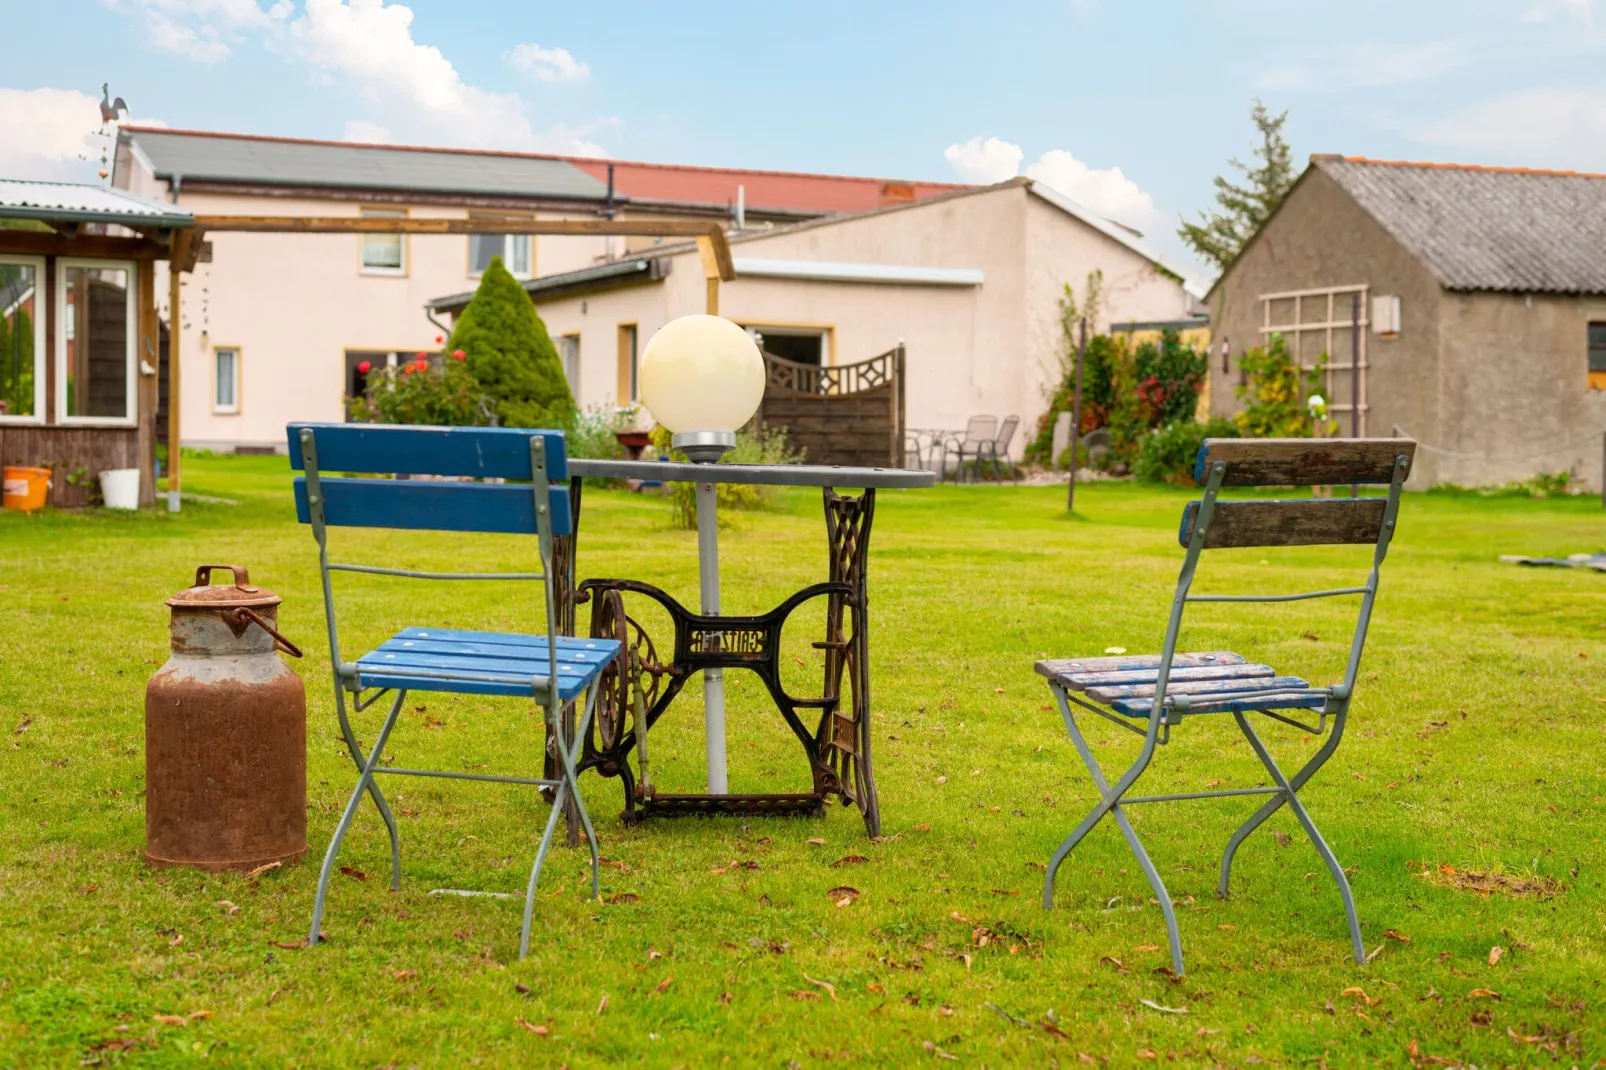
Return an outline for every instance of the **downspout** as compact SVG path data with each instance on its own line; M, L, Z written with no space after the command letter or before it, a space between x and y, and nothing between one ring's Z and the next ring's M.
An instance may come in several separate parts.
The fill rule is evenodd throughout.
M423 306L425 316L429 321L440 333L443 338L449 339L453 331L441 323L434 316L430 305L427 304Z

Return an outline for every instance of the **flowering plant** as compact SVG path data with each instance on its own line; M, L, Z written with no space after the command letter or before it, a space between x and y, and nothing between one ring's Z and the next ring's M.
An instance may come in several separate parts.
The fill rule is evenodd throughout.
M367 389L363 396L346 398L348 416L354 422L456 426L486 425L488 408L479 384L467 368L464 351L460 349L433 358L421 351L411 360L393 367L375 369L365 361L357 369L369 376Z

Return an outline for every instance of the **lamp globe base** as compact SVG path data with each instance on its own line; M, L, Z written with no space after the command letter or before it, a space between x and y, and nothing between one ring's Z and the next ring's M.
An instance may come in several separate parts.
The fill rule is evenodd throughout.
M736 446L736 434L731 431L697 431L676 433L672 435L671 444L673 448L685 454L692 463L714 463Z

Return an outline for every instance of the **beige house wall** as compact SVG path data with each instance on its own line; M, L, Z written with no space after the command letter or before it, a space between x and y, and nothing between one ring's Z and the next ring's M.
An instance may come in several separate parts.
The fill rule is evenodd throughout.
M980 286L939 286L740 277L721 286L720 314L741 323L827 327L832 331L837 363L861 361L904 343L908 360L907 421L911 428L958 429L975 414L1021 415L1023 423L1012 449L1017 458L1059 371L1058 299L1066 280L1079 287L1088 272L1099 268L1122 284L1110 291L1105 310L1115 320L1173 319L1186 315L1189 299L1178 282L1155 271L1146 259L1016 185L733 242L735 258L981 269L986 279ZM636 321L642 346L668 319L704 310L705 288L698 257L689 251L671 257L671 273L662 281L599 294L536 301L551 334L581 333L582 405L616 405L616 325Z

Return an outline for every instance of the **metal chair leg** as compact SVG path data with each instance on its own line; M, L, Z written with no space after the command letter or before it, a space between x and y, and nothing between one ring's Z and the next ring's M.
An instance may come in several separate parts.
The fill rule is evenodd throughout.
M1294 813L1327 866L1339 889L1347 917L1354 955L1358 965L1366 965L1365 951L1351 889L1341 866L1321 836L1297 795L1294 787L1278 767L1242 712L1235 712L1234 717L1253 749L1284 794L1287 804Z
M386 826L390 841L392 860L392 891L400 891L400 867L399 834L395 820L376 781L370 780L368 790L374 801ZM361 750L350 723L345 706L345 696L337 690L336 699L339 724L344 740L357 768L360 772L366 760Z
M1280 793L1270 799L1237 829L1229 841L1222 859L1218 884L1218 896L1225 898L1229 893L1229 881L1231 868L1236 852L1246 838L1283 806L1285 799ZM1333 728L1326 742L1288 782L1294 791L1299 790L1332 755L1336 750L1342 737L1347 715L1347 704L1336 711Z
M1137 859L1158 899L1167 928L1174 973L1181 975L1184 971L1179 931L1170 897L1158 872L1154 866L1119 802L1121 796L1145 769L1152 755L1158 720L1154 721L1140 757L1112 790L1077 725L1062 688L1052 685L1070 736L1101 795L1101 801L1054 854L1045 875L1044 909L1051 908L1054 877L1064 858L1106 813L1110 813Z
M373 747L362 766L358 782L341 817L326 853L319 876L309 937L309 946L318 945L321 921L328 883L342 840L349 828L364 792L372 785L374 769L380 760L407 693L399 691L386 718Z
M572 748L560 737L558 741L561 781L554 796L551 809L527 884L519 956L522 961L527 955L533 916L533 901L541 870L560 816L566 812L566 804L572 796L588 841L591 856L592 900L600 896L600 859L595 832L578 790L575 763L592 719L599 689L594 685L588 691L585 711L578 727Z

